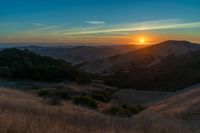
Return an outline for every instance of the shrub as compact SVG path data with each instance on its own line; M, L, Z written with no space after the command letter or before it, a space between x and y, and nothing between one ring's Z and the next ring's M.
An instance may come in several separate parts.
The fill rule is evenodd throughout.
M96 100L107 103L108 102L110 101L110 96L111 96L113 92L111 91L107 91L109 90L105 91L93 91L88 95L90 96Z
M51 91L47 89L41 89L40 91L39 89L38 95L42 97L47 97L51 95Z
M109 98L102 94L93 94L92 97L93 98L99 101L104 102L109 102Z
M131 107L126 106L128 105L121 105L123 106L118 106L117 108L117 106L109 108L109 109L104 111L105 114L116 116L126 117L130 117L133 116L133 115L138 113L144 110L146 108L142 106L137 105L139 106Z
M58 97L63 100L67 100L71 98L70 97L67 91L66 90L62 90L58 89L60 90L54 89L48 88L50 89L43 89L39 90L38 95L42 97Z
M61 105L61 101L60 97L55 96L45 99L46 103L54 106L57 105Z
M56 90L55 95L60 97L61 99L66 100L70 99L70 97L67 91L63 90Z
M73 100L73 102L74 104L87 106L91 108L95 108L96 110L97 106L97 102L95 100L88 96L78 96L80 97L75 97Z

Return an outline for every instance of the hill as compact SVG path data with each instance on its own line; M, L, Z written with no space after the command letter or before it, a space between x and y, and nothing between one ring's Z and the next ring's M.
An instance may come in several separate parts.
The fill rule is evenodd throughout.
M111 73L114 71L124 70L125 71L129 69L133 63L137 64L138 63L143 63L143 65L148 66L159 64L161 59L166 56L171 55L180 56L186 54L186 53L195 51L200 50L200 46L199 44L195 44L185 41L168 41L164 42L154 45L141 49L123 54L102 59L90 61L82 64L80 68L83 70L90 72L97 73Z
M82 77L83 73L82 73L76 68L62 60L56 60L50 57L44 57L34 53L28 50L21 50L13 48L14 49L7 49L0 51L0 78L13 79L36 80L39 81L52 81L57 82L55 81L70 80L75 80L79 79L81 80L83 76Z
M43 46L33 46L19 47L17 48L24 49L28 49L38 54L44 56L48 56L57 59L62 59L73 64L77 64L82 63L86 61L94 60L96 59L105 58L116 55L143 48L146 46L130 45L119 45L117 46L74 46L70 47L60 46L53 46L47 47Z
M159 44L155 45L132 52L131 52L117 56L112 57L105 59L93 61L83 64L80 68L84 70L101 74L103 79L104 79L104 83L122 88L129 88L143 90L153 90L172 91L180 89L192 84L199 83L199 78L200 79L199 75L200 71L199 67L200 57L200 45L191 43L184 41L169 41Z
M57 106L53 106L46 103L40 98L31 93L23 92L16 90L8 88L4 88L0 87L0 110L1 114L0 119L1 126L0 127L0 132L3 133L8 133L6 132L14 133L18 132L23 133L28 133L26 132L35 133L51 133L55 132L64 133L68 132L79 133L106 133L114 132L125 133L139 133L143 132L154 133L190 133L196 133L200 131L199 126L199 112L200 100L198 95L199 93L199 86L194 86L189 88L182 92L175 93L174 95L163 100L149 105L147 109L139 114L131 118L111 117L106 116L100 113L90 109L84 107L76 106L68 102L63 101L62 105Z
M175 126L180 128L180 132L182 132L184 128L192 129L185 132L188 132L195 133L200 131L199 123L200 121L200 95L199 97L200 89L200 85L198 84L186 88L173 94L173 95L162 100L149 105L147 109L137 116L136 115L137 119L141 119L145 120L147 116L151 117L152 115L152 118L147 118L151 121L152 120L155 125L158 124L157 128L163 130L161 129L165 127L163 126L168 126L168 128ZM165 123L164 125L160 124L164 122ZM167 131L169 132L173 132L173 131ZM179 131L175 131L174 132L178 132Z

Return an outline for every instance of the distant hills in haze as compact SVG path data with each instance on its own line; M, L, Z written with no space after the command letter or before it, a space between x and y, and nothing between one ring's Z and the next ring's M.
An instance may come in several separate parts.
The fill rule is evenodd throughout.
M27 49L43 56L49 56L56 59L62 59L73 64L77 64L92 60L98 59L105 58L116 55L132 51L140 49L145 47L147 46L133 45L121 45L103 46L55 46L44 46L36 45L24 46L20 46L18 43L18 46L15 46L16 48L21 49ZM8 48L12 48L10 47L14 45L10 45L12 44L8 45ZM5 45L1 45L4 46L2 49L6 48Z

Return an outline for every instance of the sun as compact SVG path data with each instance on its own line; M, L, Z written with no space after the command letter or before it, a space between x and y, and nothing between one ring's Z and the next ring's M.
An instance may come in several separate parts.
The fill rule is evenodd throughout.
M145 36L137 35L134 35L130 36L130 44L143 45L150 45L152 42L152 37L148 36L143 35Z
M145 38L140 38L139 42L141 43L139 44L145 44L146 41Z

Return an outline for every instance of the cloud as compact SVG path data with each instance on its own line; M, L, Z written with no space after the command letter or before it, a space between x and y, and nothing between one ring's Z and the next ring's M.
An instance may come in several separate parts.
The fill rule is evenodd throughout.
M0 26L12 26L25 25L30 25L38 27L43 26L46 24L38 23L29 23L15 22L3 22L5 23L0 23Z
M32 25L40 27L40 26L44 26L46 24L38 23L32 23Z
M102 24L106 24L106 22L102 21L85 21L85 23L90 24L97 25Z
M44 32L48 32L48 34L52 32L53 31L57 30L57 29L61 30L59 29L67 24L61 24L48 26L44 25L36 24L37 26L37 28L28 29L28 30L22 32L25 34L40 34Z
M62 27L63 26L67 24L57 24L59 25L47 26L40 28L37 29L39 30L50 30Z
M149 21L133 23L122 24L114 25L107 25L103 27L94 27L93 29L89 29L73 31L67 31L65 35L76 35L93 34L108 33L112 33L119 32L117 33L128 32L138 31L151 30L156 30L173 29L177 29L194 28L200 28L200 22L191 22L187 23L180 21L182 20L176 19L170 19L166 20L161 20Z
M166 20L161 20L147 21L131 23L113 24L108 24L99 26L99 24L105 24L105 22L101 21L86 21L87 23L94 24L94 26L86 26L84 25L75 27L65 23L65 24L50 25L46 25L35 23L34 25L37 27L30 27L32 28L26 30L22 30L20 33L18 30L18 34L29 36L36 36L55 37L53 36L59 37L63 37L67 38L76 37L76 38L80 37L91 36L91 37L98 36L110 36L115 35L119 36L121 35L123 36L133 34L133 32L138 31L158 30L173 29L183 29L200 28L200 22L185 22L179 19L164 19ZM5 25L2 23L0 23L0 25ZM12 24L18 24L16 23L9 23Z

